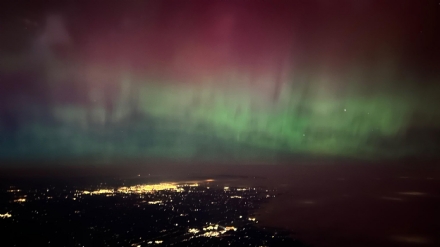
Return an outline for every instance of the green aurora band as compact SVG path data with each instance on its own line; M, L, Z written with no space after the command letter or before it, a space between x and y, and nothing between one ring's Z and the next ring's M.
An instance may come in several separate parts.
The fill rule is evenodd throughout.
M415 112L422 112L436 94L426 97L432 89L416 93L409 88L393 86L387 83L368 91L369 86L358 83L339 92L331 89L335 84L322 76L296 76L284 85L278 98L274 101L263 99L259 93L242 86L247 84L234 81L226 86L208 80L203 83L175 83L149 79L145 76L133 76L120 79L117 96L112 99L114 106L111 111L99 100L92 105L76 104L54 104L49 108L55 122L47 125L37 114L48 106L23 105L17 112L33 112L34 120L22 125L16 133L3 141L1 157L15 159L23 157L30 158L96 158L100 159L162 157L182 159L198 158L207 159L273 159L278 154L315 155L326 155L340 157L371 158L396 157L415 154L419 151L416 144L406 143L404 136L410 126ZM353 85L352 78L338 79L340 85Z

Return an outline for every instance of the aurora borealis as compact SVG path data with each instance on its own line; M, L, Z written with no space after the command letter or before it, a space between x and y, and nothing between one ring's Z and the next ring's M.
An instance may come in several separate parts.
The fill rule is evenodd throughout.
M46 159L93 158L100 159L157 157L219 159L259 159L283 154L303 156L323 156L361 158L389 158L420 155L437 156L439 149L440 112L438 97L440 90L439 5L436 1L341 1L315 1L134 1L130 2L72 1L64 5L46 2L14 3L3 9L0 45L0 159Z

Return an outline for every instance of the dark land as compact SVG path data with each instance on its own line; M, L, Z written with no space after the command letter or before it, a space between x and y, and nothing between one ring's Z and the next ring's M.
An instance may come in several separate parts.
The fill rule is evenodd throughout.
M145 176L139 174L135 177L120 178L111 176L72 177L60 179L42 177L30 179L6 178L1 182L0 199L0 229L3 234L2 243L6 246L131 246L139 247L150 246L305 246L293 238L292 232L279 228L258 226L259 222L255 216L259 208L265 203L276 196L276 190L259 187L225 186L225 180L200 180L172 182L163 177ZM133 188L133 190L121 192L118 188ZM226 179L234 179L234 176L220 176ZM148 185L156 187L150 191Z

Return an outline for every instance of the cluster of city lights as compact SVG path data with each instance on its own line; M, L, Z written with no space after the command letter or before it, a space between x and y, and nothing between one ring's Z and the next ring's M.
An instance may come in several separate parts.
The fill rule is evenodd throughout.
M12 217L12 215L8 213L4 213L6 214L0 214L0 218L8 218Z
M203 233L202 236L207 237L219 237L220 233L221 232L213 231L210 231Z
M11 189L6 191L9 193L13 193L22 191L19 189Z
M156 240L154 241L148 241L147 244L154 244L152 243L157 244L162 244L163 242L163 240ZM142 246L140 245L138 245L138 247Z
M132 194L140 194L149 193L157 191L169 190L178 192L182 192L183 190L182 186L178 185L175 183L160 183L158 184L142 185L138 185L127 187L121 187L117 189L118 194L119 193Z
M148 204L162 204L162 201L149 201Z
M131 186L105 187L102 183L100 186L81 190L75 189L62 189L66 193L61 194L60 198L70 200L80 201L90 196L100 196L105 197L112 196L126 198L136 198L139 200L137 205L138 207L149 204L151 208L157 208L161 210L165 210L163 206L173 202L174 192L179 193L179 198L186 198L185 193L189 192L198 193L207 193L211 195L220 191L221 197L226 200L230 198L244 200L248 195L258 201L258 196L254 196L253 193L246 193L257 189L251 187L241 188L209 184L212 180L199 180L197 181L173 182L150 184L139 184ZM195 228L187 228L186 234L187 238L183 241L188 241L194 238L221 238L231 236L233 231L241 231L233 226L228 226L218 221L212 222L207 221L204 226L200 226ZM36 190L33 196L15 194L14 202L21 203L40 199L39 194ZM131 244L132 247L153 246L163 244L163 240L155 238ZM244 221L244 224L253 224L258 223L255 217L250 217L243 215L238 215L240 222ZM193 212L198 212L203 210L195 205L187 209ZM11 213L0 214L0 219L11 218ZM217 201L204 201L198 200L206 205L209 204L217 204ZM13 193L21 191L11 186L9 192ZM54 197L42 192L43 197L50 199ZM81 210L73 210L74 214L82 214ZM261 195L265 198L272 197L269 193ZM180 216L188 216L188 213L179 213ZM178 226L182 224L174 223L173 225ZM201 189L194 188L202 185ZM229 222L234 225L234 220ZM206 185L211 185L211 189ZM49 188L44 191L49 192ZM18 216L14 214L14 219ZM172 209L174 212L174 205Z
M110 194L114 193L114 190L106 189L98 189L100 190L90 191L84 191L81 193L86 194L94 195L105 194Z
M226 227L216 224L214 225L209 225L205 227L204 227L201 229L205 232L195 237L219 237L220 235L232 230L237 232L237 228L232 226L226 226ZM190 228L188 231L189 233L196 234L202 231L196 228Z
M183 192L185 187L196 187L200 185L197 183L187 183L183 184L171 183L161 183L157 184L143 184L139 185L129 186L120 187L116 189L101 189L90 191L86 190L84 191L80 191L81 194L90 195L113 194L117 193L130 194L142 194L151 193L159 191L168 191Z
M190 233L196 234L201 231L195 228L191 228L187 231Z

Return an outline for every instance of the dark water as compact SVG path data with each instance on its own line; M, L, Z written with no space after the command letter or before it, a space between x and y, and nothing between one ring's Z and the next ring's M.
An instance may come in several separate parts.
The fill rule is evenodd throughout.
M299 239L313 246L440 246L440 173L437 167L411 167L391 166L353 167L337 165L326 167L293 167L285 170L283 174L278 174L277 178L279 190L282 194L265 206L260 213L261 220L264 224L291 229Z

